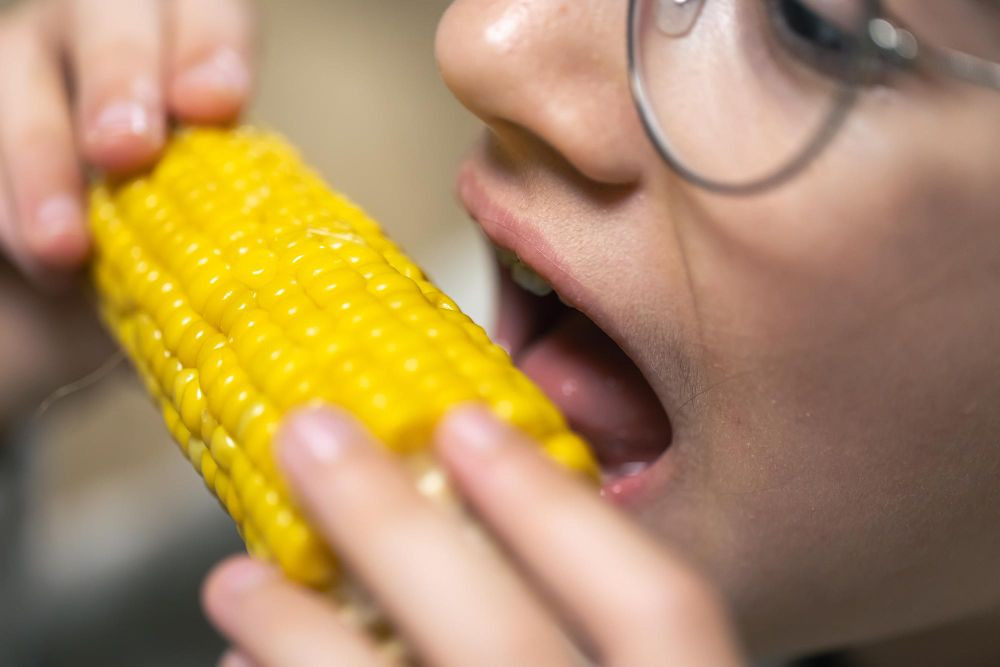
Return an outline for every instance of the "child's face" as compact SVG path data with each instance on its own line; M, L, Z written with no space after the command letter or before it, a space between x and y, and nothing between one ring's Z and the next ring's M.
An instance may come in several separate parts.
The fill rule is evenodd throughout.
M560 315L557 324L540 325L536 304L505 282L500 332L525 370L549 391L611 468L626 462L650 463L639 475L610 482L606 489L645 524L699 562L728 596L753 651L784 651L863 639L951 619L1000 603L1000 335L1000 94L942 78L904 74L863 91L857 107L833 142L813 165L783 186L749 198L712 195L681 180L662 163L641 128L626 85L626 0L457 0L441 21L437 47L441 69L452 91L492 130L463 167L458 186L464 202L496 243L514 249L621 346L644 376L588 322ZM755 2L707 1L700 18L715 28L691 35L687 54L698 66L673 68L674 85L696 91L702 79L746 67L729 35L767 31ZM981 0L963 0L950 28L1000 31L996 12ZM777 131L756 126L748 111L736 104L690 132ZM728 142L707 141L705 160L727 160ZM721 52L705 34L728 43Z

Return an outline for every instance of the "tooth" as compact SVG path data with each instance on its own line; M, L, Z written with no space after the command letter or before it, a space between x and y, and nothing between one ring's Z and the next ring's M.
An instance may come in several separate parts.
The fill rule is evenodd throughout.
M649 462L634 461L619 464L603 472L602 477L604 481L616 479L621 479L631 477L639 474L649 467Z
M511 266L511 276L514 282L523 289L537 296L543 297L553 292L553 289L549 283L536 272L518 259Z
M521 288L537 296L544 297L554 291L550 284L519 258L515 252L498 246L494 246L497 253L498 262L504 267L509 269L513 281Z
M517 256L513 251L495 246L499 263L503 266L509 268L517 261Z

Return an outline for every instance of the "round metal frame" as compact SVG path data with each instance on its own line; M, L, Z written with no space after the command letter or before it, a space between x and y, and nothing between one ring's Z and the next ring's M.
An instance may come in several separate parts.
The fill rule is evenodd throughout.
M858 80L862 74L860 66L852 78L838 85L825 120L813 138L783 166L763 176L742 181L721 181L701 174L687 166L672 150L670 141L662 129L658 121L643 78L639 38L640 24L642 17L641 9L645 0L629 0L627 39L629 81L633 99L645 130L662 158L678 175L695 185L716 193L732 195L749 195L770 189L788 180L806 167L826 148L850 114L858 95ZM872 17L879 16L880 4L879 0L866 0ZM874 44L866 32L865 49Z

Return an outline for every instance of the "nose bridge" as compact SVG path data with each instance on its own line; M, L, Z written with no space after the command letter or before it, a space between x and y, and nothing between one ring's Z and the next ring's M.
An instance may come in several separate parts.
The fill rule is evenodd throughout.
M489 125L501 140L511 127L529 132L562 154L574 167L592 179L609 183L629 182L637 177L637 161L644 152L641 129L628 92L625 58L626 0L459 0L453 3L439 25L436 48L439 66L446 83L462 103Z

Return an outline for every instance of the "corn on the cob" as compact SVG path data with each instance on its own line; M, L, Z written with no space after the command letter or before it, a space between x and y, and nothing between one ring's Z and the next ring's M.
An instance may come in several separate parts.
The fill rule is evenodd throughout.
M292 579L320 588L332 586L336 575L334 559L291 502L274 463L269 443L284 412L314 400L340 406L357 415L386 446L420 464L425 488L440 485L442 478L424 454L433 425L450 406L469 400L483 400L497 414L536 437L549 455L571 469L593 475L596 469L587 449L541 392L511 364L509 357L411 262L360 209L326 187L281 139L257 129L194 129L177 133L152 173L92 189L91 216L96 246L94 276L104 319L131 358L160 407L173 437L237 524L251 553L277 562Z

